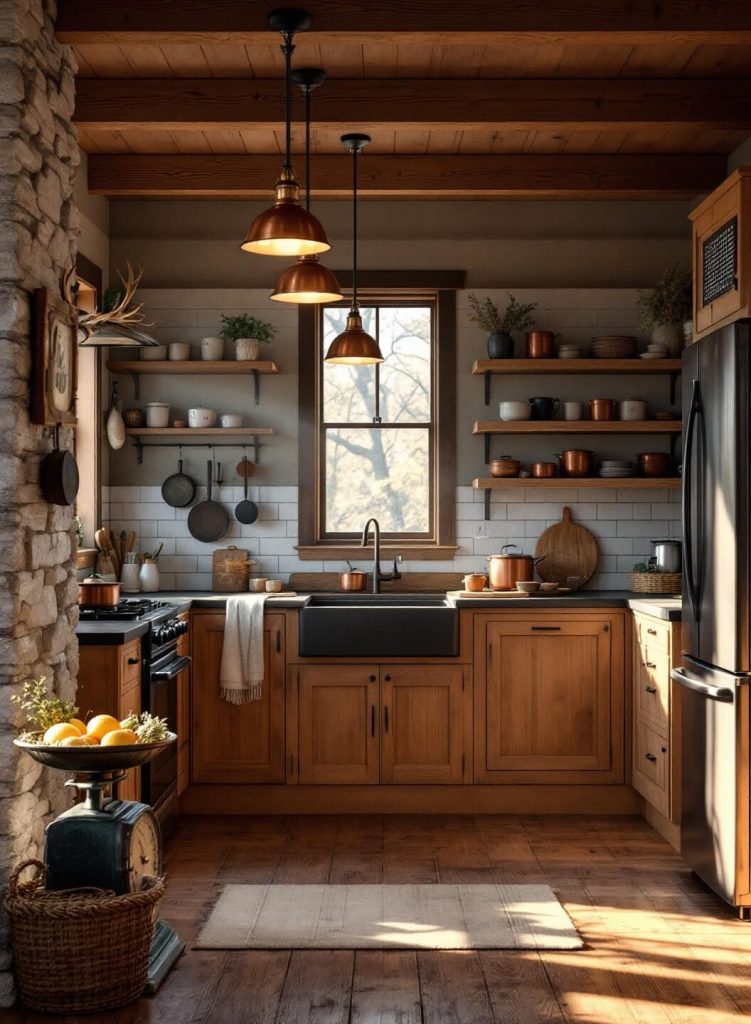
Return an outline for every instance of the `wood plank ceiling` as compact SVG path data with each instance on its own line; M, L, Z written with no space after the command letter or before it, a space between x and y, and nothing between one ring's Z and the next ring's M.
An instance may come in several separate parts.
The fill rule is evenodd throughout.
M712 188L724 177L725 156L751 134L751 5L746 0L664 1L580 0L573 5L562 0L487 0L461 5L452 0L411 0L410 4L376 0L309 0L313 29L297 37L294 66L323 66L330 79L314 96L314 182L319 195L347 196L348 162L338 138L346 130L365 130L374 139L362 164L364 196L495 197L501 195L583 197L690 197ZM104 195L268 196L283 146L283 63L278 36L266 27L269 2L182 0L60 0L58 37L74 46L79 65L76 118L81 145L90 155L90 189ZM295 96L293 141L297 152L302 148L302 99Z

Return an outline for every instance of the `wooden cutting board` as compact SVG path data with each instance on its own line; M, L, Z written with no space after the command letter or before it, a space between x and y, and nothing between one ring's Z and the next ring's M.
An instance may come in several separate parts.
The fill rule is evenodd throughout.
M535 552L535 557L545 556L544 560L537 564L536 571L542 580L555 582L578 589L591 579L597 568L599 560L599 548L595 537L589 530L573 522L570 507L564 507L562 511L562 522L546 529L539 538ZM577 583L572 581L571 577L578 577Z

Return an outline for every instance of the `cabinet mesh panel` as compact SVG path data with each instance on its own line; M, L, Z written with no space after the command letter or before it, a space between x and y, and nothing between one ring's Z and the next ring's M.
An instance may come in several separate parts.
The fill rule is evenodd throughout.
M703 244L702 259L702 305L705 306L720 296L736 287L737 251L737 216L713 233Z

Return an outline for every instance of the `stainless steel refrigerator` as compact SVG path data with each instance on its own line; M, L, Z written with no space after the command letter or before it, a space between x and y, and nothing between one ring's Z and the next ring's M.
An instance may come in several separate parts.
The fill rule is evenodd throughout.
M681 856L699 877L745 917L751 912L749 785L749 731L751 667L751 502L749 493L751 452L751 320L742 320L688 347L683 356L683 523L684 545L682 627L682 664L672 672L679 688L682 744L682 788Z

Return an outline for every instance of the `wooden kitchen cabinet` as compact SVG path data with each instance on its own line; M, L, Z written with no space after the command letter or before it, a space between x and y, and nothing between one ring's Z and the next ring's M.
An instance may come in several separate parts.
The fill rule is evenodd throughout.
M439 784L463 782L464 755L463 715L464 671L462 667L442 664L337 665L301 666L298 678L298 707L299 721L298 780L300 784Z
M267 783L284 782L285 726L285 670L284 615L267 614L264 618L264 649L265 669L261 700L235 705L221 698L219 678L225 619L224 612L198 611L191 615L192 674L191 701L191 780L196 783Z
M301 784L370 784L379 782L378 730L379 700L378 669L374 666L316 665L301 667L298 675L299 739L298 762L298 779Z
M381 782L418 784L461 783L463 779L464 756L463 713L464 669L460 666L418 664L385 666L380 669L381 687Z
M110 713L122 720L131 712L138 714L142 711L142 662L141 639L137 638L121 645L80 645L79 650L79 669L76 699L81 719L88 720L93 714ZM118 797L124 800L139 800L141 795L141 768L128 770L125 780L118 785Z
M634 616L632 663L633 705L634 713L632 785L668 822L678 823L680 819L680 687L671 680L671 670L680 659L680 625L635 611Z
M624 616L616 612L538 611L532 618L512 613L475 616L475 741L475 782L581 783L622 782L624 773L623 707L624 703Z

